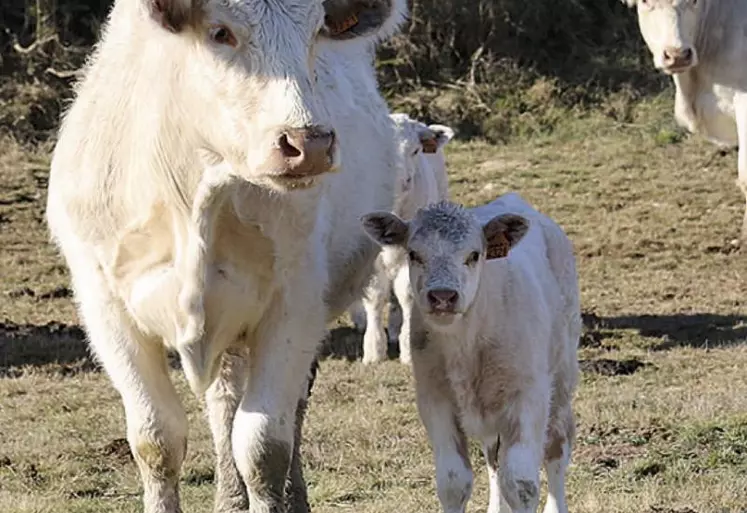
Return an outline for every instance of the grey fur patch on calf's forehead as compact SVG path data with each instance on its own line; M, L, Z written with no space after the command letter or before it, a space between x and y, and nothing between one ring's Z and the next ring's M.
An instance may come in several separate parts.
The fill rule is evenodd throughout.
M470 212L460 205L447 201L442 201L425 207L417 212L412 223L413 237L430 234L435 232L443 239L456 244L461 243L474 233L477 222Z

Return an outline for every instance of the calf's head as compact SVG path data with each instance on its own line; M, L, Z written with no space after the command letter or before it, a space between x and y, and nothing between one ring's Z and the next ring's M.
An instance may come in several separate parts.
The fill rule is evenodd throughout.
M668 74L681 73L698 64L698 53L695 45L698 27L699 18L703 9L703 3L712 0L622 0L631 6L636 5L639 27L645 42L653 56L654 66Z
M399 246L407 252L410 281L415 303L428 323L436 327L446 328L451 325L469 309L475 299L485 261L507 257L510 249L520 241L528 230L529 222L521 216L509 213L497 215L482 225L469 211L459 205L444 201L420 209L412 220L406 221L391 213L376 212L365 215L362 219L364 230L374 241L383 246Z
M427 125L402 113L394 113L389 115L394 124L401 169L400 168L398 195L406 194L411 188L413 179L417 173L428 171L429 167L426 156L435 154L445 146L454 136L454 130L445 125Z
M154 31L162 37L152 43L164 45L162 65L177 70L177 78L170 86L175 92L173 101L191 126L185 128L196 132L210 160L227 160L236 174L281 190L314 185L317 177L335 169L339 163L338 137L319 91L329 84L318 84L317 55L320 45L366 44L392 33L406 12L405 0L138 0L144 3ZM336 73L347 73L344 64Z

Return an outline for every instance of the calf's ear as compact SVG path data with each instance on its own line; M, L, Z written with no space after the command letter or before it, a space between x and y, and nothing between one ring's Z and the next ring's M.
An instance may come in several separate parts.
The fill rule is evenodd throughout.
M435 135L438 148L442 148L455 136L455 131L450 127L445 125L437 124L432 124L427 127L435 134Z
M407 0L324 0L325 18L325 23L321 33L327 38L337 40L344 40L358 38L366 38L374 40L382 40L392 35L403 21L407 10Z
M401 219L395 214L387 212L374 212L361 217L363 228L367 235L380 245L384 246L391 245L403 245L408 235L408 226L407 222Z
M511 249L525 236L529 228L529 224L528 220L521 216L513 214L502 214L493 218L483 226L483 232L486 242L486 259L490 260L493 259L506 257Z
M157 23L167 30L174 33L179 33L189 25L194 24L200 7L201 0L145 0L152 18Z

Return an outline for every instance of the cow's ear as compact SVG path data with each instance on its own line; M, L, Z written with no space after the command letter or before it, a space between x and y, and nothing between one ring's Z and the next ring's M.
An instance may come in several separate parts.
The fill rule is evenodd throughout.
M167 30L174 33L180 33L188 26L195 23L200 7L201 0L145 0L152 18L157 23Z
M407 0L323 0L325 12L324 26L321 33L324 37L335 40L344 40L358 38L377 40L382 40L392 35L403 21L407 12Z

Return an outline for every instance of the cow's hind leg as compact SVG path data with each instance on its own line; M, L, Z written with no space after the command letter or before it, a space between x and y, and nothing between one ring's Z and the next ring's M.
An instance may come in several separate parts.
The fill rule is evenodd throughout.
M743 250L747 250L747 94L740 93L735 96L735 112L738 140L738 174L737 183L745 197L745 209L741 229L741 235L740 240Z
M159 340L145 339L135 330L118 302L106 294L106 282L92 264L86 268L78 262L79 268L71 267L80 312L94 351L121 396L125 411L128 441L142 478L144 513L180 513L178 486L179 475L187 444L187 418L177 394L169 377L167 355Z

